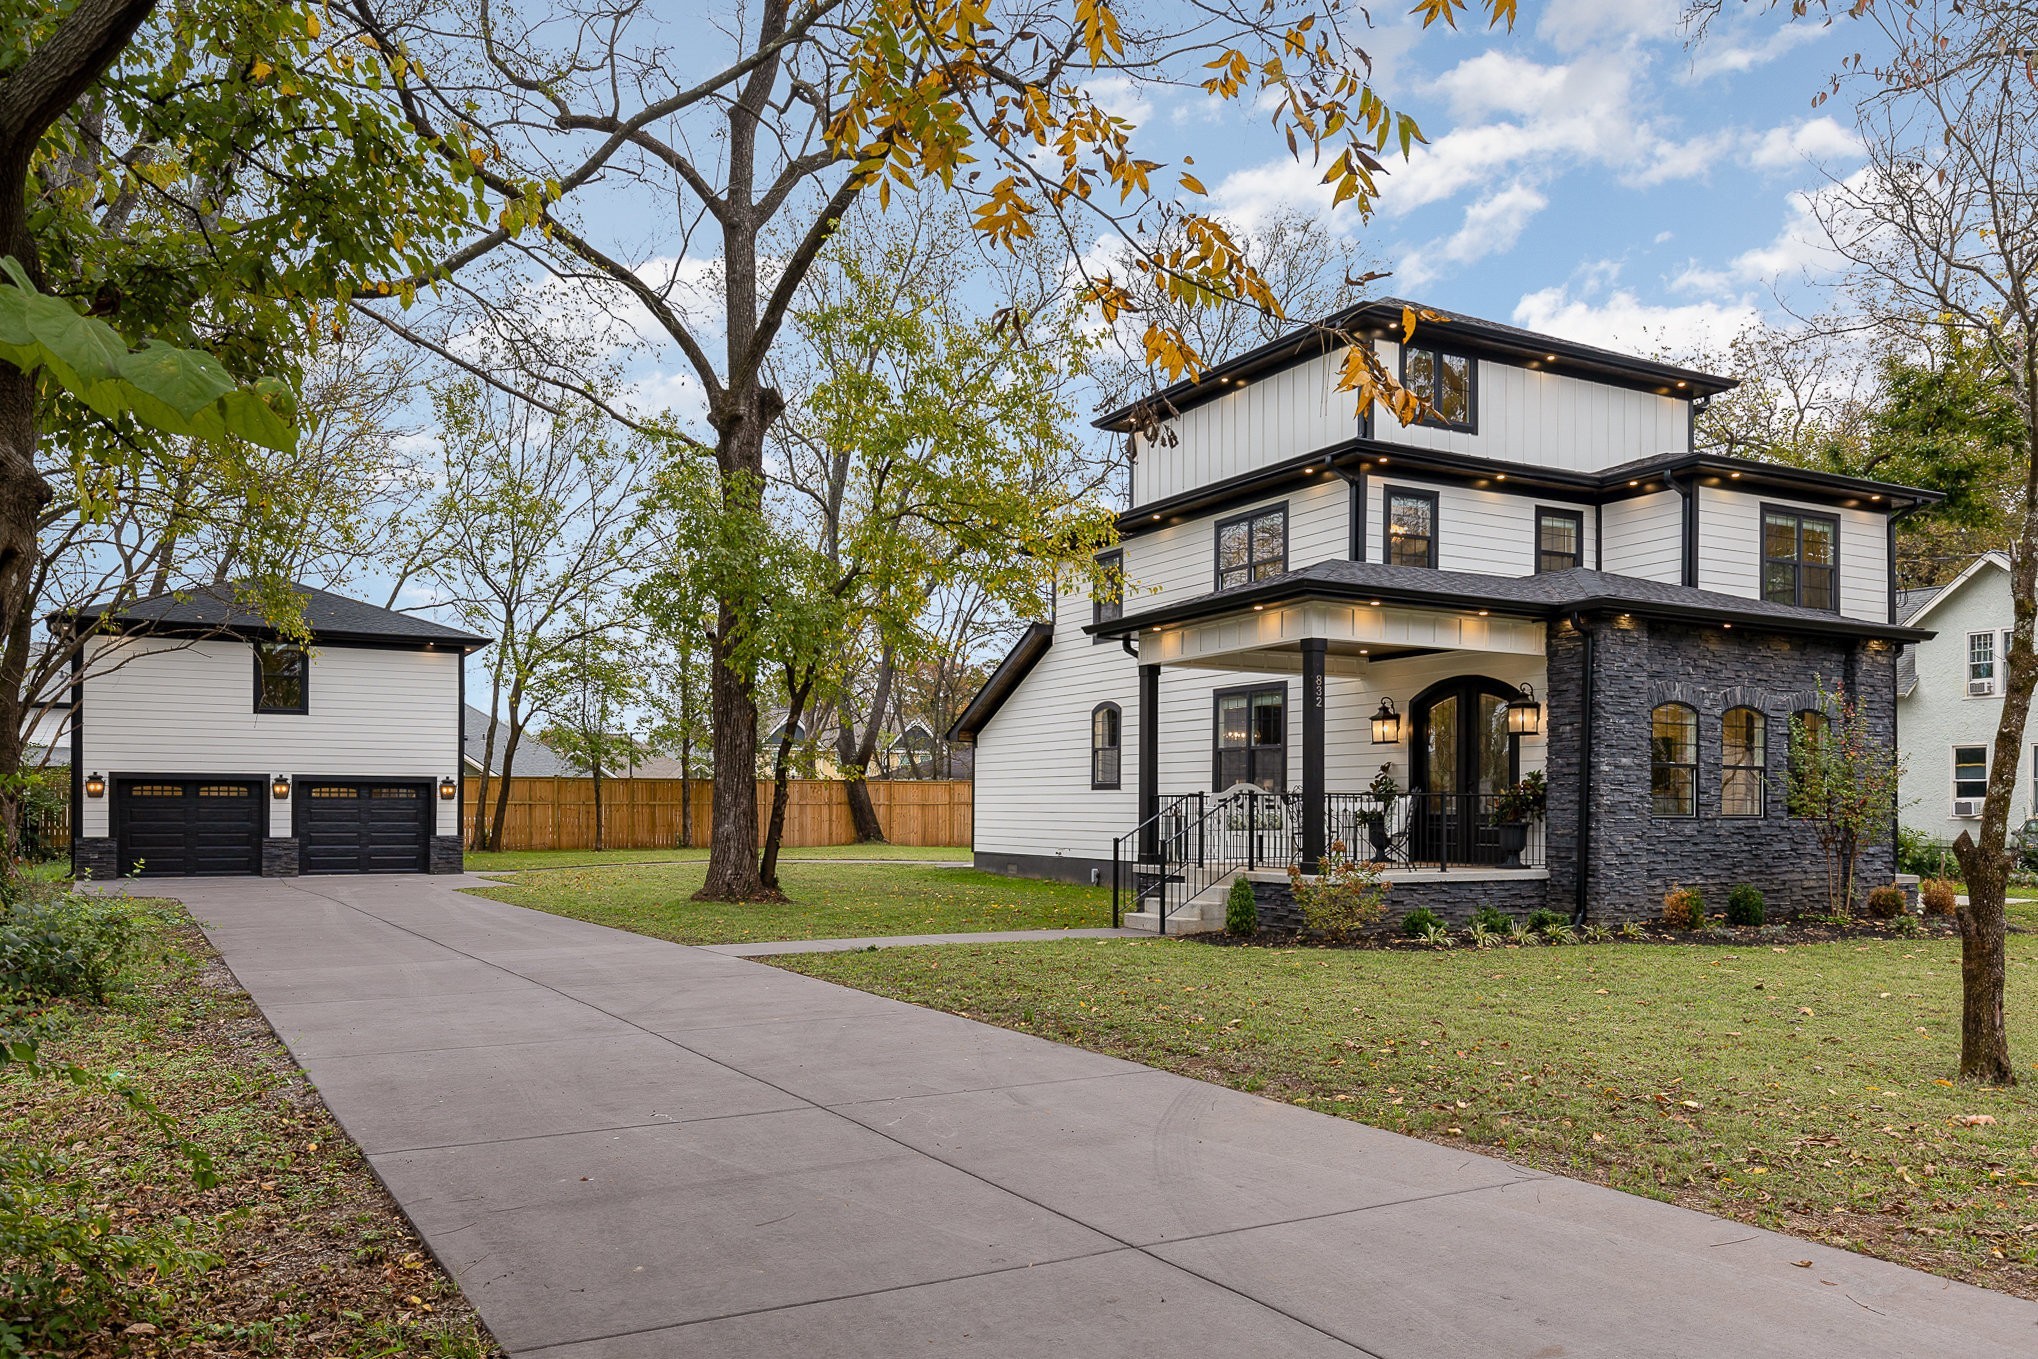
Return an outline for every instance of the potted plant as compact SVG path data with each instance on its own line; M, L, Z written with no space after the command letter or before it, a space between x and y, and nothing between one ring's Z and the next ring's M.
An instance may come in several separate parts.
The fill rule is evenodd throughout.
M1547 801L1547 787L1543 771L1535 771L1498 794L1495 805L1497 846L1503 856L1501 867L1521 868L1520 857L1527 845L1530 826L1544 817Z
M1390 841L1387 819L1388 810L1400 791L1399 786L1391 773L1391 764L1383 763L1369 785L1374 802L1364 817L1375 863L1387 860Z

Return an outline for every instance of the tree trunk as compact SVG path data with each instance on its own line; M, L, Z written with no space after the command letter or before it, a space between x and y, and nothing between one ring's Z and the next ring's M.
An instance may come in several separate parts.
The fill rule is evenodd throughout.
M1987 857L1965 830L1953 844L1967 885L1968 905L1960 907L1957 918L1962 940L1962 1045L1959 1073L1960 1079L1990 1085L2013 1085L2016 1079L2009 1052L2004 1009L2006 922L2003 904L2009 873L2008 856Z
M782 897L776 871L789 795L790 756L807 699L814 685L814 676L810 674L804 681L794 684L788 674L788 707L774 759L772 800L759 867L760 880L774 897Z
M522 734L522 726L513 718L509 725L509 733L504 747L503 774L497 781L496 801L485 845L486 850L499 852L503 849L504 832L511 790L514 754Z
M693 844L693 825L691 791L692 772L691 705L691 653L683 650L681 654L680 681L680 716L682 739L680 762L682 779L681 802L681 847L690 848Z
M857 843L887 843L887 836L868 789L867 777L883 715L889 703L895 667L892 653L887 649L881 652L869 715L860 734L856 731L846 702L840 706L836 748Z
M606 851L603 794L603 774L601 761L597 758L592 764L592 786L594 827L593 848L597 851Z

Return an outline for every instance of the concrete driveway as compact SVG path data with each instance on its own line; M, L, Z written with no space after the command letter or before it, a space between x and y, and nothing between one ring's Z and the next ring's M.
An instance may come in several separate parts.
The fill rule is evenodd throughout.
M478 899L452 890L476 879L314 878L143 884L185 900L415 1224L509 1352L578 1359L684 1356L1437 1356L2006 1357L2038 1354L2038 1306L1803 1242L722 956Z

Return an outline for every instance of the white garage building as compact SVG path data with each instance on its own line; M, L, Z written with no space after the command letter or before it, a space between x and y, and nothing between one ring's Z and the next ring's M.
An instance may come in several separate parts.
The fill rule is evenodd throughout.
M309 645L285 638L225 588L155 596L110 614L92 608L52 619L52 629L89 633L73 664L71 732L73 868L92 877L460 871L464 659L491 639L300 585Z

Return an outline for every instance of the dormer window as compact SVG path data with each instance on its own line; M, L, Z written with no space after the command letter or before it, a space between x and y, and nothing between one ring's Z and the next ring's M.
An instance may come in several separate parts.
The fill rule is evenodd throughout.
M1430 346L1403 344L1401 383L1424 401L1428 411L1421 422L1429 426L1464 432L1476 432L1476 367L1473 359Z
M1839 525L1837 517L1765 505L1761 544L1762 593L1765 601L1829 612L1838 612L1837 566Z
M1280 575L1287 570L1287 506L1283 504L1257 510L1235 518L1220 521L1216 527L1217 589L1224 590Z
M306 650L301 646L258 644L254 648L255 670L254 711L258 713L304 714L308 712L308 659Z

